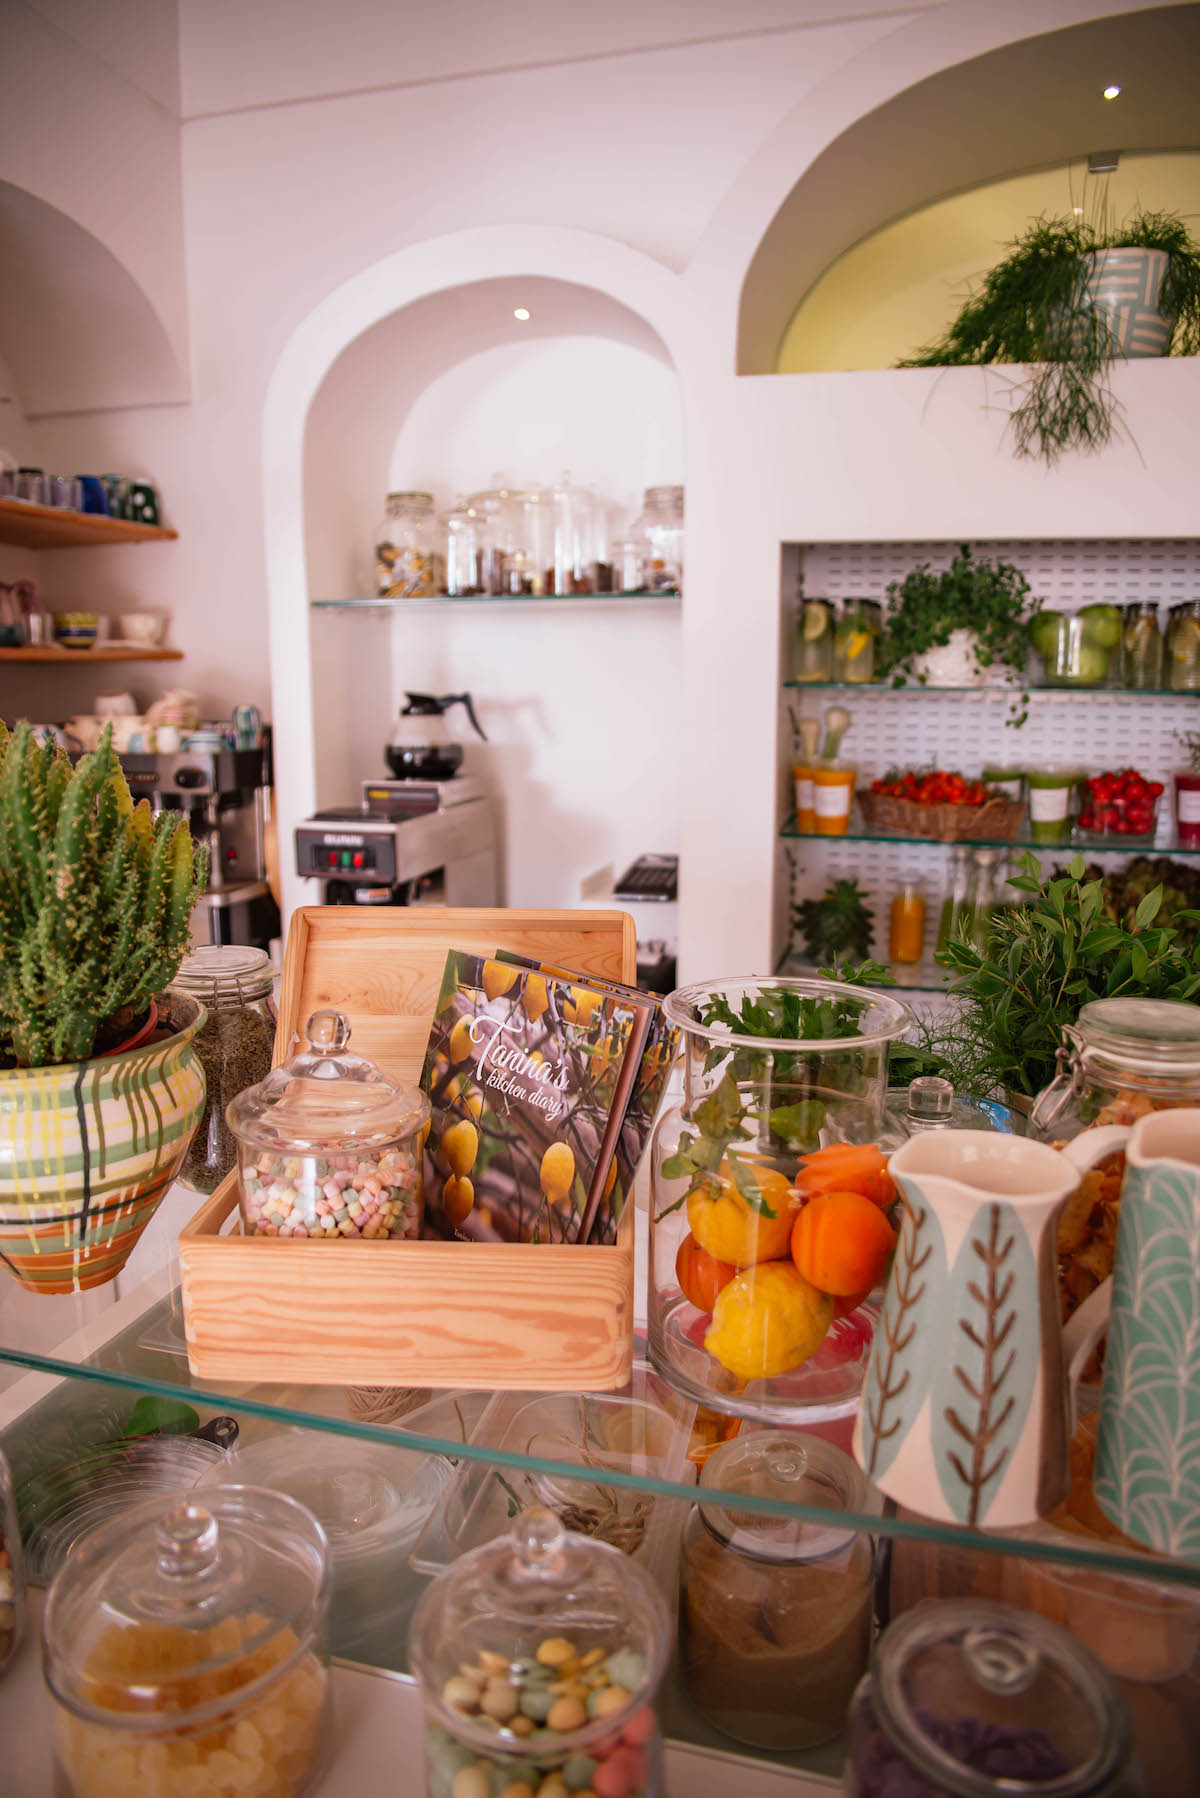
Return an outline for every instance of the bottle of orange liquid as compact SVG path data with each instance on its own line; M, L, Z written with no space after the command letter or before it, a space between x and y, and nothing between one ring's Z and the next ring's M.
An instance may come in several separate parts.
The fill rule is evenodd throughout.
M921 961L924 947L926 904L920 881L908 881L903 883L893 898L890 912L889 957L892 962L915 964Z

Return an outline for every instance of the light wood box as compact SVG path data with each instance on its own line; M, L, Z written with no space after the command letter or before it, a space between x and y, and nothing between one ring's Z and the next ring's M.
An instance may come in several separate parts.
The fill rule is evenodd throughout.
M179 1255L189 1368L199 1378L217 1380L576 1391L613 1389L629 1381L632 1362L634 1213L628 1205L614 1245L487 1244L437 1241L291 1240L240 1234L237 1170L226 1178L180 1233ZM348 1015L352 1048L405 1080L418 1080L448 949L485 954L504 948L601 978L632 984L637 976L633 919L619 911L302 908L293 917L286 947L275 1052L276 1065L293 1054L295 1037L312 1011L331 1006Z

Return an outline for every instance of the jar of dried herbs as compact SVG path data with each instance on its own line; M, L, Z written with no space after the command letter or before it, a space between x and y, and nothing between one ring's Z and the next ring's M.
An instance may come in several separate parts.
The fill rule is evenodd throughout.
M853 1692L868 1663L873 1617L873 1544L850 1520L871 1504L866 1479L848 1456L824 1439L787 1430L742 1434L718 1447L705 1462L700 1484L722 1500L698 1504L688 1521L683 1550L680 1635L684 1679L689 1699L713 1726L740 1742L771 1749L808 1747L829 1739L843 1729ZM815 1508L828 1514L823 1521L739 1509L738 1495Z
M226 1123L225 1107L236 1095L265 1078L271 1067L276 1025L272 994L274 972L265 951L240 945L200 947L184 959L173 986L202 1002L207 1019L193 1042L206 1076L207 1100L178 1180L184 1185L203 1194L211 1193L236 1163L236 1142Z

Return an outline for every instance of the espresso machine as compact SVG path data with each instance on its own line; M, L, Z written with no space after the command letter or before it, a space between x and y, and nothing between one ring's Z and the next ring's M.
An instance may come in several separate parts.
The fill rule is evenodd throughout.
M461 773L463 747L452 740L445 713L461 705L479 738L486 740L468 693L437 696L410 693L385 756L394 777L363 781L360 805L322 810L296 828L297 872L322 883L322 902L331 905L419 905L491 908L499 904L499 875L494 811L479 779Z
M167 808L186 814L193 839L206 845L209 852L208 885L194 909L190 927L195 945L244 944L266 949L281 932L281 916L267 884L264 837L272 777L269 728L263 727L261 745L253 749L207 748L166 753L121 753L119 759L135 799L147 797L156 813Z

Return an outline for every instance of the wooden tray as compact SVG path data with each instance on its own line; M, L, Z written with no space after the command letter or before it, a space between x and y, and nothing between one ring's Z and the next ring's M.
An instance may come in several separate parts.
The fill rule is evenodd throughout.
M223 1380L576 1391L624 1386L632 1367L634 1208L627 1206L615 1244L597 1246L345 1240L332 1243L240 1235L236 1170L199 1209L180 1234L181 1285L189 1367L200 1379ZM348 1015L352 1048L406 1080L418 1080L448 948L488 955L500 947L626 984L637 979L634 922L626 913L328 907L297 910L288 933L275 1050L276 1066L292 1054L294 1037L312 1010L332 1006Z

